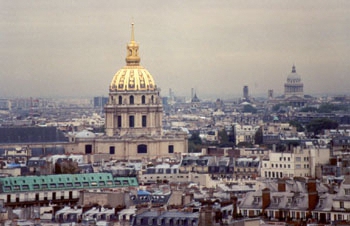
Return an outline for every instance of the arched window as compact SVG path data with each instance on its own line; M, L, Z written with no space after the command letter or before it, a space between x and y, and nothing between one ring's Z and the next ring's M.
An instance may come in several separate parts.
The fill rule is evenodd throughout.
M122 103L122 96L119 96L118 99L118 104L121 105Z
M148 116L144 115L142 117L142 127L147 127L147 117Z
M142 97L142 104L145 104L146 103L146 99L144 95Z
M138 154L143 153L147 153L147 145L143 144L141 144L137 146L137 153L140 153Z
M129 127L132 128L133 128L135 124L134 120L134 116L132 115L130 115L129 118Z
M130 104L134 104L134 96L131 95L129 99Z

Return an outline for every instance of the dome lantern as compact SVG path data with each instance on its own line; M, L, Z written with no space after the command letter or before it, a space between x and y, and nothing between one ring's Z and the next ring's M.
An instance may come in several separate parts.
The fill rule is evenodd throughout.
M138 55L138 51L139 47L137 43L135 42L134 37L134 23L132 23L131 39L128 45L127 46L127 53L126 62L128 66L138 66L140 62L140 58Z
M114 76L110 85L110 92L123 91L153 91L158 90L152 75L145 68L140 65L140 58L138 54L139 44L135 41L134 32L134 23L132 23L131 35L131 39L129 43L128 43L126 47L127 51L126 59L126 65L117 72Z

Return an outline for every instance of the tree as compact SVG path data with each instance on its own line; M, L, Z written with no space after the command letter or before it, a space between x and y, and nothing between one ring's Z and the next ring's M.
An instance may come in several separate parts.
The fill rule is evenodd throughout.
M253 113L253 114L257 113L257 109L254 107L250 105L244 105L243 110L244 113Z
M319 110L315 107L305 107L301 109L300 108L300 112L316 112Z
M321 113L330 113L336 111L345 110L345 112L348 108L348 107L344 105L336 104L324 103L319 106L318 112Z
M231 143L236 144L236 136L235 129L235 125L232 125L231 131L229 133L229 142L233 142Z
M190 135L192 136L187 140L190 142L191 142L196 145L201 144L202 144L202 140L199 135L199 132L194 132Z
M196 152L200 151L200 150L202 146L202 140L199 135L199 132L193 132L191 136L188 140L188 152Z
M315 119L309 122L306 126L307 131L310 132L314 133L315 135L320 134L323 130L328 129L337 129L339 125L336 121L326 118L318 118L320 119Z
M78 164L77 162L70 159L69 160L65 159L64 160L60 162L56 162L55 167L55 173L58 174L74 174L79 173L80 169L79 170Z
M293 120L294 121L291 121L288 123L292 126L296 127L298 133L299 132L304 132L305 130L305 129L301 123L297 121Z
M229 140L227 132L225 129L223 129L219 131L218 134L219 143L227 143Z
M258 127L260 128L256 131L254 138L255 144L263 144L263 134L262 127Z

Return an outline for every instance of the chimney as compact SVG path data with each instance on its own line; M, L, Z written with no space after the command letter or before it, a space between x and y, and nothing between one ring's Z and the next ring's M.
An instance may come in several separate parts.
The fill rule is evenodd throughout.
M286 190L286 181L283 179L278 179L278 192L285 192Z
M318 194L316 186L316 179L308 179L306 183L308 196L308 210L310 211L314 210L318 202Z
M264 213L266 208L269 207L270 203L270 189L268 188L266 188L262 190L262 212Z

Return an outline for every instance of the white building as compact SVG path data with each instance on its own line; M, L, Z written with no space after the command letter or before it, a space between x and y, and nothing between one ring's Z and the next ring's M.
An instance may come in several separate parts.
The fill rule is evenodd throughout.
M320 164L324 164L328 163L330 154L330 150L326 148L315 147L311 142L307 142L305 145L301 146L294 147L290 150L283 152L273 152L269 153L269 158L263 159L262 163L261 176L267 178L299 177L315 177L315 171L316 165Z

